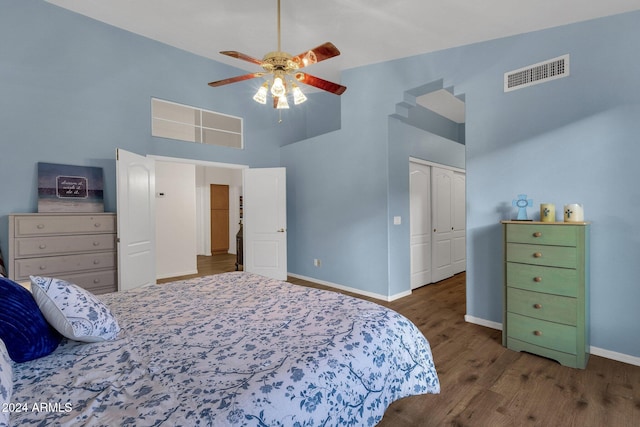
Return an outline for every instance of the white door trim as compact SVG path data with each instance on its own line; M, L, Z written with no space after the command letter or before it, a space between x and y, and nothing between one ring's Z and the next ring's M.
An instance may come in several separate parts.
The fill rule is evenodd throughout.
M208 161L195 159L185 158L180 158L163 156L155 155L148 155L146 156L155 160L160 161L180 163L186 163L204 166L209 167L215 167L233 169L240 169L249 168L249 165L227 163Z

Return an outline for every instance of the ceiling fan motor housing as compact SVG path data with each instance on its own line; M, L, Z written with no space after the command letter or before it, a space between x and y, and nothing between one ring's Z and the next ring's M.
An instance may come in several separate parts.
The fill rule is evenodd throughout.
M288 73L299 68L298 64L292 60L293 56L285 52L276 51L268 53L264 56L262 66L265 71L270 72L277 70L281 70Z

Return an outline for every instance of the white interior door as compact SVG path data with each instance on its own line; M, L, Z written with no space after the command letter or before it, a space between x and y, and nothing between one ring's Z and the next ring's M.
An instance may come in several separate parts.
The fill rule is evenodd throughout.
M155 160L119 149L118 148L116 153L117 195L118 249L118 290L125 290L156 283L156 270L155 191Z
M264 169L243 169L244 209L243 229L244 245L244 270L250 272L285 281L287 277L286 197L286 168L266 168Z
M433 269L432 280L436 282L448 277L453 276L452 255L453 234L452 213L452 191L453 171L432 166L433 211L432 223L433 227Z
M432 282L431 257L431 177L431 167L426 165L414 162L410 162L410 252L411 274L411 288L413 289Z

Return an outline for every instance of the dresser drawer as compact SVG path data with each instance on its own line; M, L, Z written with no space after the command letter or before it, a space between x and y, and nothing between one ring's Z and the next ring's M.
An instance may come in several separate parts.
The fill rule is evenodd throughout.
M575 247L577 243L577 228L573 226L557 225L517 224L506 224L506 242L564 246L571 246Z
M531 244L507 243L506 248L506 261L513 262L547 266L569 268L576 268L577 264L577 254L576 249L572 247L536 245Z
M576 327L546 321L508 312L507 314L508 330L508 337L512 338L539 346L571 354L576 354L577 348L577 342Z
M15 247L16 257L27 257L51 255L62 255L72 253L80 253L115 250L116 246L115 238L115 234L97 234L95 235L86 235L51 237L39 237L19 238L15 240Z
M575 326L577 317L577 307L575 298L528 291L507 287L507 311L513 313L544 320Z
M517 288L533 291L573 297L577 297L579 282L579 275L577 270L573 269L550 267L508 262L506 264L506 280L507 286Z
M117 291L117 271L114 269L110 270L75 274L63 274L56 277L70 282L90 291L92 294L102 294Z
M55 277L60 273L67 274L91 270L106 269L112 269L116 268L116 253L112 251L103 253L72 255L56 257L32 258L16 259L14 265L16 280L26 279L31 275L35 275Z
M98 215L74 216L71 221L69 216L61 215L35 215L33 216L24 216L16 217L14 227L15 237L32 236L55 234L76 234L99 233L116 233L116 220L114 215Z

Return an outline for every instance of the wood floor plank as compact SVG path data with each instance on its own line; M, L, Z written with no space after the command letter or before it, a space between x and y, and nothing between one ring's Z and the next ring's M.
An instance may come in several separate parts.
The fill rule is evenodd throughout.
M461 273L449 279L414 290L411 295L392 302L385 302L344 292L353 296L370 300L398 311L417 325L430 342L441 385L441 394L406 397L390 405L378 427L415 427L448 426L489 427L513 426L568 427L640 427L640 367L592 355L586 369L582 370L565 367L552 360L529 354L511 351L502 346L500 331L464 322L466 312L465 274ZM224 255L212 257L198 257L199 274L178 278L180 279L235 270L235 255ZM334 290L326 286L291 277L289 281L298 285ZM162 284L178 279L163 279Z

